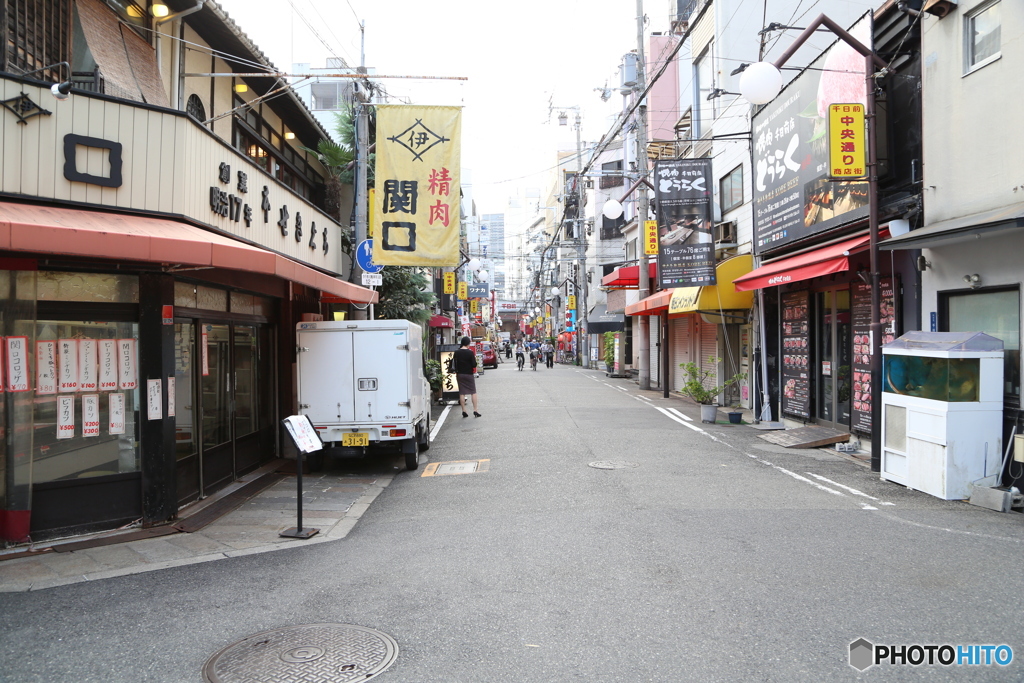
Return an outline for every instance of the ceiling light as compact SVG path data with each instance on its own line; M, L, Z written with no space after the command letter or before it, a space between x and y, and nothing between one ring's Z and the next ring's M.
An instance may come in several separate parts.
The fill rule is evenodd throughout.
M249 89L247 84L243 83L239 83L234 85L234 91L237 93L243 93L248 92Z
M168 6L162 3L155 3L151 5L150 10L151 14L156 18L162 18L168 16L170 13Z

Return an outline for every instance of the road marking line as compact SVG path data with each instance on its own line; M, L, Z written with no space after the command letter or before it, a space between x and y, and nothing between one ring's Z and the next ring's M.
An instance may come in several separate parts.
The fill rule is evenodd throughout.
M848 497L843 493L817 483L798 474L762 459L755 455L747 453L747 456L761 463L771 467L798 480L811 485L820 490L842 497Z
M435 439L439 431L445 420L452 408L452 404L448 404L445 408L439 417L436 423L431 431L430 436L431 442Z
M651 399L647 397L642 395L638 395L638 399L639 398L646 401L651 401Z
M893 503L889 503L883 502L879 499L862 492L858 490L844 485L813 473L807 472L807 474L819 480L846 490L855 495L864 497L883 505L896 505ZM873 510L878 508L869 508Z
M682 413L678 410L674 408L667 408L672 412L678 416L684 419L684 420L692 422L692 418Z
M652 406L657 410L674 421L690 429L703 434L708 434L703 430L679 418L671 413L666 409L656 406Z
M613 385L608 385L610 386L614 386L614 388L618 389L625 392L628 392L628 389L624 387L615 386Z

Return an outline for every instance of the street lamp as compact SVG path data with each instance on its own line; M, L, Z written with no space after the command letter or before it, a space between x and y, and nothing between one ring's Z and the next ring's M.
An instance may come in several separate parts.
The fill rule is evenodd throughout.
M867 136L870 277L871 283L871 321L870 325L872 417L871 424L871 471L881 472L881 427L879 419L881 396L881 374L882 366L881 347L883 328L880 319L880 281L878 243L877 157L875 133L875 66L884 76L887 64L871 49L864 45L832 20L822 14L810 24L788 49L773 63L758 62L744 69L740 84L741 94L753 104L765 104L773 100L781 91L782 83L780 69L820 26L825 26L865 58L866 120L872 129Z

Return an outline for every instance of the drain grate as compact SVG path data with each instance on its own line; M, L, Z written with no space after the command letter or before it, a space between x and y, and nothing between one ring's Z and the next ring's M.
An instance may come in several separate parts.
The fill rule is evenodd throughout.
M589 463L589 466L593 468L610 470L617 469L621 469L634 468L640 465L637 463L622 461L597 461Z
M364 627L340 624L311 624L264 631L241 640L219 651L205 663L202 673L206 683L301 683L311 681L330 681L334 683L369 680L384 671L393 664L398 654L398 643L386 634Z

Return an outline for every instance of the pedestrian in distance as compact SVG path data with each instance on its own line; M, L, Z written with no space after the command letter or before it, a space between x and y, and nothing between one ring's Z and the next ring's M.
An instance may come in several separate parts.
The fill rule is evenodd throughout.
M466 396L471 396L474 417L479 417L477 392L475 384L475 378L477 367L476 355L468 348L472 340L466 335L460 339L460 348L453 355L453 360L459 392L459 399L463 418L469 417L466 408Z
M554 348L550 341L545 340L541 347L541 350L546 363L546 368L553 368L554 352Z

